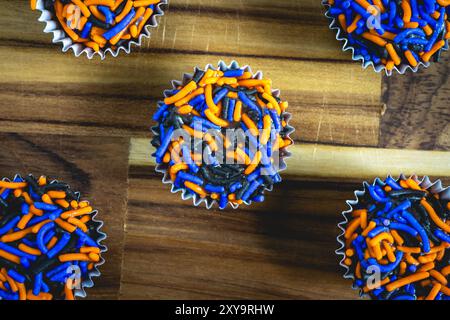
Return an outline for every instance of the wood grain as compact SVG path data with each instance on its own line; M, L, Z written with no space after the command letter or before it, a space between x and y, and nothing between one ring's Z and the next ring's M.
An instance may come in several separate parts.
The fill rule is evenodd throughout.
M340 43L335 40L335 34L328 30L328 21L324 15L324 9L319 1L301 0L283 0L279 1L259 0L242 1L236 0L221 1L215 0L170 0L170 5L165 16L160 19L160 27L154 30L150 41L145 41L140 51L156 50L187 51L203 54L207 52L232 56L257 56L263 58L270 56L288 59L338 60L348 64L351 58L349 52L342 52ZM42 33L43 23L28 23L27 28L16 28L21 18L28 21L36 21L40 12L31 12L28 1L16 1L0 0L4 12L0 26L0 36L12 43L22 42L38 46L51 46L51 36Z
M153 152L148 139L132 139L130 151L130 181L124 264L121 292L121 299L356 299L357 293L350 288L352 283L344 280L334 252L337 246L336 237L339 232L336 226L341 218L340 212L346 209L346 200L354 199L353 191L362 189L362 180L372 181L377 176L408 174L429 175L432 179L439 177L447 186L450 182L450 152L404 150L301 144L291 146L292 157L287 160L288 168L282 173L283 183L276 185L273 192L267 193L264 204L254 204L249 207L244 206L235 211L228 209L224 211L193 206L191 200L183 201L179 194L170 194L170 186L161 184L161 174L154 173L154 161L148 157Z
M334 253L340 213L362 181L389 174L416 174L442 178L447 185L450 181L450 152L399 150L393 148L448 149L448 59L411 77L390 77L382 101L381 76L351 61L349 53L343 53L334 33L330 31L319 0L171 0L169 9L150 39L130 54L100 61L74 57L71 52L62 54L59 45L51 44L51 36L42 32L43 24L36 21L38 14L29 10L27 1L0 0L2 15L0 19L0 109L0 143L4 151L0 156L0 176L12 176L18 172L46 173L67 181L100 209L108 237L107 263L102 268L102 276L88 293L91 298L153 299L238 298L285 299L354 299L358 295L342 277L342 270ZM183 73L222 60L251 65L253 70L262 70L290 104L291 124L298 130L292 135L296 141L283 182L267 195L266 203L222 212L196 207L169 191L154 170L149 143L151 116L164 89L169 88L171 79L180 79ZM386 148L378 149L383 102L389 106L381 128L381 145Z
M353 185L339 185L339 191L334 183L324 184L287 180L268 195L264 205L256 205L235 211L230 209L222 212L193 206L189 201L182 201L179 194L170 194L168 186L161 184L160 177L149 168L132 166L130 170L130 186L123 275L121 293L121 299L352 299L357 297L349 282L344 280L334 251L337 247L336 237L339 232L336 226L340 219L340 212L346 207L345 200L352 196Z
M5 77L0 89L1 130L17 132L28 131L32 128L37 131L45 127L61 134L65 130L79 134L148 136L151 116L164 89L170 88L170 78L181 78L182 71L190 72L195 65L204 66L210 61L217 61L217 57L210 60L209 56L184 55L182 63L172 64L170 57L177 59L176 54L148 54L149 58L159 61L157 66L147 63L139 66L140 56L133 55L123 58L119 64L116 59L93 65L87 60L69 58L70 63L66 62L67 58L56 51L41 49L17 48L14 53L20 63L8 65L3 69ZM311 64L303 61L279 61L268 59L263 65L259 59L247 58L240 63L252 65L256 70L260 66L273 81L275 86L283 83L282 96L290 102L294 126L299 125L300 130L298 134L306 141L319 141L355 145L376 145L378 141L378 132L381 110L379 99L381 89L375 90L372 79L365 78L363 73L355 73L343 65L336 66L332 63L323 62ZM10 49L0 48L0 59L7 59ZM284 72L290 68L304 70L300 74L291 74ZM355 81L361 85L357 88L353 87ZM35 72L35 66L40 66L39 72ZM17 108L9 108L13 104ZM361 127L354 126L357 122ZM332 69L337 71L331 74Z
M0 134L0 146L3 151L0 156L0 177L7 177L12 178L17 173L24 175L32 173L36 176L45 175L70 184L73 189L81 192L82 198L90 201L95 208L99 210L98 219L105 221L102 230L109 236L103 243L108 247L108 251L104 255L106 262L100 269L102 276L94 279L95 287L87 290L88 298L95 299L117 299L120 283L123 247L124 222L126 207L128 164L127 160L128 140L121 138L95 138L85 139L77 137L57 135L27 135L10 133L12 134Z
M396 76L384 78L384 100L387 105L387 111L383 118L381 126L381 146L395 148L408 148L430 150L450 150L450 80L449 76L450 68L450 59L449 52L444 51L440 63L434 63L427 69L422 69L414 74L410 73L406 76Z
M171 79L180 79L184 72L192 72L194 66L204 66L222 59L228 62L236 58L242 65L251 65L254 70L262 70L282 92L283 98L290 102L294 125L300 129L293 137L297 140L335 144L376 146L379 141L378 132L381 113L381 77L368 70L362 70L358 63L351 63L341 51L332 31L328 30L321 5L315 1L298 1L286 0L273 3L269 1L197 1L173 0L166 16L161 19L161 24L152 37L130 55L122 55L116 59L109 57L104 61L75 58L72 53L61 54L59 46L50 43L49 35L43 35L41 22L28 23L38 16L29 10L25 2L14 3L2 0L5 18L0 19L0 58L3 77L0 81L0 130L6 132L40 132L44 130L58 134L71 132L75 135L149 136L150 118L164 89L169 88ZM216 28L213 34L209 31L211 24ZM15 63L8 63L13 53ZM22 28L23 24L31 25L26 29Z
M298 0L273 1L263 0L238 1L240 0L222 1L213 0L199 1L176 0L170 2L170 7L162 23L162 27L155 30L150 41L146 42L143 47L160 49L223 53L232 56L252 56L265 57L269 56L285 59L336 60L340 62L351 62L351 55L341 50L340 44L336 41L334 33L327 28L329 23L324 14L324 9L320 1Z

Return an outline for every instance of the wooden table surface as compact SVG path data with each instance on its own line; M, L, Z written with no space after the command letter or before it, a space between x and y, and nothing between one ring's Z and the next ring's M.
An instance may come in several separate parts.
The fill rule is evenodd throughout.
M338 223L348 200L365 179L402 173L439 177L450 184L450 110L449 55L445 53L441 62L413 75L384 77L351 61L350 53L344 53L330 30L319 0L171 0L169 9L150 39L130 54L104 60L73 57L72 53L61 53L60 47L51 43L51 35L42 33L43 25L37 21L38 13L29 11L28 1L1 1L0 28L0 176L12 177L16 173L46 174L68 182L99 208L109 249L101 277L87 294L92 299L353 299L358 297L344 278L334 251L337 247ZM149 143L151 118L164 89L170 88L170 80L180 78L195 67L215 64L220 60L238 62L264 72L290 103L295 144L281 183L268 196L264 203L236 210L209 210L198 208L174 195L155 172Z

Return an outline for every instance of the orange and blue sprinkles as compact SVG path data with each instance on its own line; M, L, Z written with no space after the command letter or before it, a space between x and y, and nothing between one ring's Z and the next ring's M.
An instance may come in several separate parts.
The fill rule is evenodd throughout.
M331 28L338 29L338 40L346 40L344 50L353 49L353 55L354 59L363 61L364 68L371 64L376 71L386 70L387 75L391 75L394 69L403 74L408 67L416 71L420 65L428 66L431 60L438 63L442 50L448 50L448 40L450 36L450 1L446 0L325 0L324 4L328 6L327 16L332 19Z
M6 179L0 180L0 300L72 300L79 295L84 295L84 287L92 286L92 277L100 275L97 267L103 262L102 253L107 249L100 243L106 236L99 231L102 223L94 219L96 212L87 201L80 201L80 193L72 191L67 184L49 179L43 175L37 179L30 175L23 178L18 174L12 181Z
M353 278L353 287L359 289L361 295L367 295L378 300L450 300L450 198L449 189L442 189L440 183L432 183L427 179L420 181L415 179L402 177L395 179L389 177L383 181L377 178L372 186L364 182L364 191L356 192L357 200L350 204L352 209L345 213L346 221L340 224L343 234L338 238L343 247L337 251L343 256L341 264L347 268L346 278Z
M154 25L153 18L160 13L160 5L165 4L167 1L159 0L50 0L31 0L30 5L32 10L40 9L49 11L66 34L74 44L79 44L97 53L99 52L103 53L110 49L115 51L119 48L128 46L131 41L138 41L140 35L146 32L145 28L149 25Z
M229 67L221 62L217 69L209 66L205 69L196 69L194 75L185 75L184 80L178 83L174 82L174 89L165 92L165 99L160 104L152 119L158 123L152 129L154 135L151 143L156 149L154 155L157 165L156 170L164 174L163 183L172 184L172 192L182 191L182 199L193 198L195 206L204 201L209 209L216 203L220 209L225 209L228 204L235 208L244 203L248 205L254 202L263 202L265 190L271 190L274 184L281 182L280 171L285 168L284 158L290 155L287 149L292 143L289 135L294 129L287 124L291 114L287 113L288 103L278 97L280 91L272 89L272 80L263 78L260 73L253 74L249 67L240 68L234 61Z

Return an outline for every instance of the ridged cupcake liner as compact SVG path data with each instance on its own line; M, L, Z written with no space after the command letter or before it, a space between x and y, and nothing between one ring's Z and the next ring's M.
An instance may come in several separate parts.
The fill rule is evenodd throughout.
M75 56L78 57L84 54L90 59L97 55L103 60L106 58L107 54L111 54L111 56L116 57L119 55L120 51L124 51L127 55L130 53L133 45L139 47L142 45L142 41L146 38L150 38L152 29L158 27L158 17L164 16L164 6L167 6L169 0L163 0L158 4L156 5L154 13L143 29L137 40L131 40L127 42L126 46L118 46L114 51L111 47L105 50L101 49L97 52L81 43L77 43L72 40L61 27L55 16L49 11L44 9L44 0L37 0L35 9L40 11L41 15L38 20L45 23L44 33L52 33L53 37L52 41L53 43L62 45L62 52L66 52L72 50Z
M98 225L95 230L96 232L95 238L100 248L100 261L95 263L93 269L88 271L88 278L83 280L79 289L74 289L74 296L76 297L85 298L87 295L85 289L94 287L94 283L93 278L102 276L99 267L105 263L105 260L102 255L108 251L107 246L101 243L108 238L104 232L100 231L104 224L102 220L97 220L96 217L98 213L98 210L93 210L91 217L91 221ZM79 202L81 195L81 193L77 191L73 193L77 196ZM21 174L15 174L14 181L18 178L22 178ZM52 180L48 183L51 184L58 183L58 180ZM1 180L11 182L11 180L7 178L4 178ZM70 189L70 185L67 184L69 189Z
M394 70L400 74L404 74L408 69L414 73L418 71L420 67L428 68L431 63L429 62L418 61L418 65L415 67L410 66L412 65L403 64L398 67L394 66L393 70L388 70L387 70L385 66L381 64L376 66L372 61L366 61L362 55L357 55L354 48L350 45L348 40L345 36L341 34L341 27L338 22L329 12L330 6L327 0L322 0L322 4L327 8L325 15L330 21L329 27L331 31L332 30L336 31L336 39L341 42L343 42L342 49L343 52L347 51L351 51L352 55L352 60L357 61L361 61L363 69L367 69L368 67L372 66L373 70L378 73L384 71L387 76L391 76ZM448 40L445 40L446 44L441 50L446 51L449 49Z
M353 281L352 285L352 289L359 290L360 297L368 297L369 295L363 292L363 290L354 284L355 276L347 265L344 264L345 256L345 240L344 236L345 232L345 228L351 219L351 215L353 211L353 207L357 206L360 198L368 191L367 186L374 186L381 181L383 184L383 179L377 177L372 184L366 181L363 182L363 189L354 191L355 199L353 200L347 200L346 202L349 208L348 210L341 212L344 220L338 224L338 228L342 231L341 232L336 239L340 246L335 252L340 259L339 265L343 267L345 270L343 277L346 279L350 279ZM398 179L406 180L410 178L417 182L421 187L434 193L439 194L441 199L448 200L450 201L450 187L444 187L440 179L435 181L431 181L428 176L423 176L421 180L416 174L409 177L401 174ZM388 177L393 178L390 174Z
M195 207L205 203L205 207L209 210L219 201L207 198L202 198L195 193L189 192L188 189L176 187L171 179L167 169L168 168L166 164L156 164L155 171L163 174L162 183L171 185L171 193L176 193L181 192L181 198L184 200L192 199ZM218 68L208 63L205 68L201 69L197 67L194 68L194 73L184 73L182 81L176 80L171 80L172 88L164 91L164 96L165 98L171 95L171 92L181 85L186 84L192 80L195 72L198 70L206 70L210 69L215 70L219 69L223 71L230 69L234 69L241 68L238 62L234 60L228 66L222 59L218 64ZM286 170L287 166L285 160L291 156L291 154L286 147L280 154L278 173ZM289 121L292 117L291 113L287 112L284 112L286 127L289 133L288 133L287 137L291 142L290 146L294 144L294 140L290 138L290 134L296 130L291 126L289 126ZM258 71L253 73L250 66L247 65L242 68L247 72L251 72L254 78L259 80L263 79L263 71ZM159 139L159 133L157 130L157 126L152 127L153 139ZM280 89L272 89L272 94L278 98L280 95ZM239 208L239 204L228 202L234 210L235 209ZM157 104L158 109L165 103L160 100ZM242 202L248 206L253 202L251 200ZM273 190L273 185L272 187L266 188L263 190L269 192Z

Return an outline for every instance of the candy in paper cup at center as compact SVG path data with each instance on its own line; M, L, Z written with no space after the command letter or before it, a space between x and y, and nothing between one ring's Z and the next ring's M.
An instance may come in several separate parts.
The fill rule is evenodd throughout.
M394 70L401 74L405 73L408 69L416 72L420 66L428 67L433 62L438 62L443 50L448 50L448 40L450 36L450 24L448 14L450 3L442 0L434 1L401 0L395 1L375 0L371 2L363 0L326 0L322 3L327 7L326 16L331 20L330 29L337 31L336 39L344 42L343 51L350 50L354 60L361 60L364 68L372 66L377 73L384 70L387 75L391 75Z
M254 202L264 202L264 191L271 191L274 185L282 181L279 172L287 168L284 159L290 155L288 148L293 142L288 135L294 130L288 123L291 116L286 110L289 104L280 97L279 90L272 89L272 81L263 77L261 72L253 73L249 66L241 67L235 61L228 65L221 61L217 69L210 65L203 69L195 68L194 74L185 74L182 81L172 81L173 88L164 92L165 98L159 105L152 119L158 123L152 129L154 136L151 143L156 149L154 156L157 164L156 171L164 174L163 183L172 185L172 193L181 192L184 200L191 198L196 206L203 202L209 210L216 203L220 209L224 209L229 203L233 209L244 203L248 205Z
M61 43L63 53L71 49L77 57L85 53L90 60L97 54L103 59L109 54L116 58L121 51L129 54L133 45L140 46L144 38L149 38L152 30L158 26L159 17L164 15L164 9L168 4L168 0L152 0L146 1L118 0L104 1L104 5L99 5L98 1L86 0L63 2L59 0L31 0L31 9L41 11L39 21L47 23L44 32L53 34L53 43Z
M363 182L364 189L355 191L356 200L348 201L349 210L343 212L344 220L338 225L342 232L338 238L340 247L336 252L341 258L340 265L346 269L344 277L353 281L353 288L359 290L360 296L368 296L376 300L450 300L450 292L448 282L450 270L450 189L443 186L440 180L432 181L427 177L420 178L416 176L408 177L402 175L395 179L390 176L383 180L378 178L371 184Z
M99 266L104 263L103 255L107 249L101 242L107 237L101 230L103 223L96 219L97 211L85 200L80 200L80 193L74 191L65 183L50 179L44 176L36 179L31 175L24 177L18 175L11 181L5 178L0 181L0 300L70 300L86 296L85 288L93 287L93 278L100 276Z

